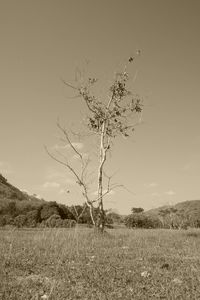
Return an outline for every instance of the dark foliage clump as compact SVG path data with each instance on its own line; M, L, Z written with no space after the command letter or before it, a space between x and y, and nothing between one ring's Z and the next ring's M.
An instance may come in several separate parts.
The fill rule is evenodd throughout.
M133 213L125 218L125 225L129 228L144 228L148 229L153 228L158 228L162 227L162 225L158 218L157 218L150 216L149 216L144 213Z

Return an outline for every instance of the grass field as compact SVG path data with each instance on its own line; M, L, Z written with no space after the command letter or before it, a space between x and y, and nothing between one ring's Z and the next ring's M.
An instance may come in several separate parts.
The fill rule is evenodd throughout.
M0 230L0 299L11 300L46 299L96 299L113 299L200 299L200 231L140 230L132 230L124 229L110 230L103 235L96 235L92 229L76 228L74 229L31 230Z

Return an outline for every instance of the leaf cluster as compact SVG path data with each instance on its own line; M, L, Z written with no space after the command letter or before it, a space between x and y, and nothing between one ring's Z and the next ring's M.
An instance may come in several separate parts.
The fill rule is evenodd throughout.
M103 102L98 100L95 96L91 94L91 86L98 81L94 78L89 78L88 82L84 85L81 85L78 90L80 95L84 100L88 107L90 112L88 119L88 128L92 131L96 133L101 133L103 123L105 127L105 132L107 136L113 138L120 134L126 137L129 137L130 131L134 131L134 124L130 123L133 119L133 114L142 112L142 105L141 100L138 96L134 96L128 88L128 84L129 78L127 71L116 74L113 84L109 87L109 99L108 103Z

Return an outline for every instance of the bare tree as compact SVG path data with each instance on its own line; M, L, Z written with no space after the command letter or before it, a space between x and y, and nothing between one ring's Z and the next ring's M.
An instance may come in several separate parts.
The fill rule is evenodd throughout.
M72 141L67 130L58 121L58 129L62 132L64 139L78 157L80 164L80 170L78 171L70 164L66 157L59 152L52 154L46 147L46 150L51 157L58 162L63 165L75 176L77 184L81 187L86 204L90 210L90 215L94 226L99 230L103 232L105 225L104 197L114 189L122 185L112 184L111 183L112 176L107 176L104 169L108 154L114 145L115 138L121 136L128 138L135 128L136 123L134 116L142 112L142 105L140 97L132 92L128 87L130 80L127 70L127 66L125 66L124 70L115 74L114 80L109 89L108 93L108 97L105 101L101 101L92 92L92 87L97 83L97 79L89 77L84 81L78 81L74 84L63 81L66 86L71 88L76 92L76 96L80 97L84 102L88 111L88 113L86 125L90 133L94 134L98 140L98 159L97 182L97 197L92 200L88 191L87 174L89 159L85 159L83 155ZM134 61L135 57L130 57L127 62L129 65ZM94 207L98 208L98 215L94 214Z

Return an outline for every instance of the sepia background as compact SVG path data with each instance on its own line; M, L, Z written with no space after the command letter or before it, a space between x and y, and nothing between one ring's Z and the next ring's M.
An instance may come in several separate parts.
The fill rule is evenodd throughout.
M21 189L49 200L61 202L67 205L79 202L79 193L72 176L50 159L44 150L44 145L56 148L59 133L56 127L57 117L67 126L76 124L80 125L80 118L83 107L80 99L73 99L74 93L62 83L61 77L72 83L76 68L84 69L86 64L94 76L101 79L100 84L109 83L118 69L140 48L141 54L132 66L134 76L133 88L144 100L144 111L141 122L130 140L123 139L117 140L109 165L110 174L116 171L115 180L125 185L130 192L118 189L107 198L107 207L111 207L122 213L129 213L132 206L141 206L147 209L166 204L188 200L199 199L200 163L200 93L199 89L200 67L200 42L199 35L200 21L199 16L200 2L195 0L189 1L182 0L170 1L155 0L121 1L116 0L102 1L38 0L32 1L18 0L1 1L0 4L0 171L9 181ZM83 152L85 145L80 143L79 147Z

